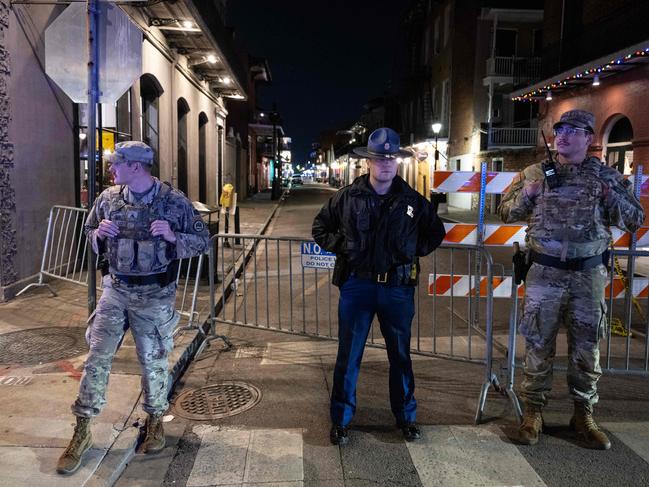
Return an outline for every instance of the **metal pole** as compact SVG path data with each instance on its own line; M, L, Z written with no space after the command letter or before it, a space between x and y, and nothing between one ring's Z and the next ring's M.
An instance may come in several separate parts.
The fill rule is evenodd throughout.
M434 156L435 160L435 164L434 171L440 170L439 165L439 159L438 140L438 133L435 133L435 152Z
M627 259L627 275L628 289L625 294L625 325L627 333L626 339L625 370L629 370L630 362L631 338L632 334L631 329L632 315L633 288L635 269L635 256L637 241L637 232L632 232L629 247L629 255ZM634 194L639 201L641 192L643 169L643 165L637 165L634 179Z
M98 13L96 0L87 0L87 9L88 49L88 63L87 67L88 81L88 105L87 109L88 123L88 205L91 209L95 201L96 191L96 106L98 101L99 91L98 48ZM91 248L87 255L88 287L88 310L89 316L94 312L96 305L96 281L95 258Z
M239 208L238 206L235 208L234 221L235 234L239 234L241 233L240 224L240 219ZM235 238L234 244L237 245L241 244L240 243L240 239L239 238Z
M97 183L96 193L100 195L103 190L103 179L104 175L103 164L103 153L104 149L103 144L103 108L101 103L97 103L97 152L98 156L97 162L98 184Z

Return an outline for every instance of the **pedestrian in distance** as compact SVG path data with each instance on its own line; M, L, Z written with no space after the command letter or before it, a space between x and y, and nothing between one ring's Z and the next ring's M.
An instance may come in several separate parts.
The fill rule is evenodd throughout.
M337 256L332 281L340 290L338 314L339 326L339 344L333 380L330 410L332 425L329 438L333 444L343 445L348 442L348 427L356 411L356 385L364 348L372 321L377 315L385 342L390 366L389 389L391 409L406 441L417 440L421 435L416 419L415 384L410 355L411 324L414 314L414 294L419 272L418 257L428 255L440 245L445 235L445 230L431 203L413 189L397 174L398 158L412 156L409 152L400 149L399 135L390 128L380 128L370 134L366 148L354 149L355 153L368 160L369 173L356 178L352 184L341 189L325 204L314 220L312 231L315 242Z
M526 278L524 306L519 328L526 341L524 372L521 393L525 408L523 419L518 432L520 443L532 445L537 444L543 425L542 408L546 405L551 387L557 335L562 322L567 329L568 349L568 367L567 378L570 395L574 402L574 411L570 425L586 446L595 449L610 449L611 442L593 419L593 407L598 402L597 383L601 375L599 343L607 334L605 291L612 225L628 232L637 231L644 219L644 211L632 191L631 184L616 170L603 164L598 158L586 156L594 137L595 118L592 113L582 110L571 110L562 114L559 121L553 125L558 162L552 161L551 153L548 160L528 166L514 182L500 205L499 212L504 223L528 220L526 243L531 262Z
M144 453L161 452L165 444L162 416L168 407L168 353L173 349L173 334L180 317L175 310L176 278L179 260L201 254L208 248L209 234L203 221L184 194L152 176L153 150L143 142L129 141L116 144L114 153L107 157L115 185L102 192L95 202L86 220L85 231L94 251L106 259L108 267L102 281L103 291L86 336L90 350L86 361L77 399L71 407L76 419L76 425L71 442L58 461L57 473L70 474L79 468L83 453L92 446L90 420L100 413L106 402L106 392L112 361L126 330L131 328L141 369L144 398L143 409L148 413L139 450Z

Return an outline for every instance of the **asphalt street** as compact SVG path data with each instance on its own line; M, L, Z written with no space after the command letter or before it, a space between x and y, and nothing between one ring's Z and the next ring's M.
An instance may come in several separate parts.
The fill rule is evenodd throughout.
M335 340L337 289L328 287L329 271L302 268L299 241L309 239L313 216L333 192L323 185L306 185L291 191L276 213L266 235L298 237L293 245L276 239L257 246L232 293L218 329L234 343L230 350L217 341L193 362L179 385L165 424L168 435L168 447L158 456L135 455L118 481L117 486L214 486L218 485L323 486L549 485L632 486L649 485L649 384L645 376L626 374L605 374L600 382L600 401L595 416L611 436L613 447L607 452L586 450L575 440L567 425L572 411L565 382L565 373L557 369L551 401L545 411L546 431L537 447L516 444L516 420L506 399L492 390L487 399L485 424L474 426L475 409L484 375L484 341L478 330L472 330L470 349L467 320L476 311L468 307L467 299L434 299L419 286L419 324L413 322L413 347L427 351L413 356L417 388L418 420L425 432L421 441L406 444L394 425L387 394L388 364L384 349L367 347L359 380L358 411L352 424L350 444L340 448L329 444L328 400L337 344ZM214 419L191 419L185 397L198 397L197 389L222 391L227 385L253 391L258 403L240 413ZM476 264L448 251L440 251L435 269L442 273ZM494 321L502 335L512 303L508 300L495 300ZM228 395L223 393L204 400L197 409L215 412ZM510 250L501 248L493 260L507 265ZM452 343L456 360L445 358ZM477 315L481 321L485 314L479 303ZM559 347L558 358L565 354L565 347ZM380 334L375 331L375 341L380 344Z

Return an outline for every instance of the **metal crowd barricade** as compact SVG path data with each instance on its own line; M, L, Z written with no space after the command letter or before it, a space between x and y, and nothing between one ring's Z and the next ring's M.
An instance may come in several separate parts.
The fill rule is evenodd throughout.
M338 292L331 283L331 266L325 263L320 267L305 267L303 260L304 249L317 247L314 243L298 237L285 237L236 234L241 245L225 246L226 239L234 239L232 234L213 235L210 250L210 291L211 327L207 342L216 339L227 339L217 332L219 324L234 325L328 339L338 340L337 318ZM498 377L492 372L493 354L493 261L488 249L477 246L444 245L430 256L420 259L420 282L415 297L415 313L411 345L411 353L483 364L486 368L484 383L479 401L479 415L482 414L487 391L490 385L498 385ZM484 281L485 285L475 287L474 292L455 296L449 285L456 277L479 268L484 276L471 276L472 283ZM367 341L369 346L384 347L384 342L379 336L379 323L374 322ZM476 326L473 320L476 315L484 316L481 326ZM450 288L450 294L444 294L444 287ZM507 328L507 319L500 325Z
M88 241L84 233L84 225L88 213L88 209L56 205L52 207L49 214L47 230L38 281L30 284L17 293L17 297L32 288L46 286L53 296L58 295L44 279L61 280L88 287L87 252L90 251ZM207 289L206 285L203 294L206 299L200 300L200 288L201 270L205 255L180 260L176 280L178 286L177 301L177 311L187 319L187 325L177 329L175 333L190 329L202 329L198 325L201 309L207 307ZM101 279L96 279L97 287L101 287ZM97 272L96 267L92 272Z
M610 281L606 291L606 298L608 302L608 321L615 326L609 326L600 346L602 353L602 368L604 372L649 375L649 323L647 309L649 305L648 278L635 276L635 258L649 257L649 252L636 250L636 247L649 247L649 227L643 227L637 232L629 235L618 229L612 227L612 247ZM484 225L484 193L503 194L512 183L515 173L487 173L483 162L480 173L458 172L443 172L436 174L434 187L439 190L451 192L480 192L478 224L445 224L450 235L446 239L458 243L504 246L523 241L526 227L522 225ZM506 276L503 270L503 278L494 282L494 297L511 299L509 333L506 340L494 342L494 346L506 355L500 375L507 377L505 388L497 386L497 390L509 396L517 416L521 416L520 406L513 390L515 367L522 367L522 357L524 350L524 340L517 335L519 298L523 296L524 289L514 283L513 277ZM642 166L638 165L635 176L627 176L634 184L635 193L638 198L649 180L643 175ZM567 355L565 336L559 336L557 343L559 356ZM616 261L618 256L627 258L626 276ZM566 369L567 365L558 356L556 369ZM521 357L516 356L517 344ZM622 315L622 319L613 316Z
M197 330L200 334L204 334L200 321L201 312L207 307L207 302L206 295L209 288L201 283L203 265L207 252L198 256L179 260L178 271L176 278L177 289L176 300L176 309L182 317L187 318L187 325L175 329L174 336L184 331L191 330Z
M38 279L38 283L31 283L17 293L17 297L30 289L36 287L47 287L53 296L57 295L49 284L45 282L45 278L58 279L87 286L88 278L86 252L88 252L88 243L83 230L88 211L87 209L57 205L52 207L49 214L47 231Z

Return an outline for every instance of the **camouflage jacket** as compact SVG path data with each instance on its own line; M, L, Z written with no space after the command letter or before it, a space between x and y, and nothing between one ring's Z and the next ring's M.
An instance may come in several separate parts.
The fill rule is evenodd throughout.
M610 225L614 225L624 231L633 232L640 227L644 219L644 210L633 193L631 183L616 170L604 165L596 157L588 157L581 164L567 165L556 164L560 186L551 190L544 181L540 194L531 201L523 190L524 180L545 181L541 163L531 165L524 169L505 195L499 208L499 214L505 223L528 220L526 243L531 249L537 252L565 259L590 257L602 253L610 245L611 239Z
M110 272L131 275L144 275L165 272L169 263L174 260L196 256L206 251L209 244L209 233L203 221L183 193L154 178L154 188L138 202L127 186L113 186L104 190L95 202L88 215L85 226L85 232L95 252L99 254L104 253L108 259ZM170 243L159 237L152 237L149 231L150 225L155 220L167 220L176 237L176 243ZM116 238L107 238L103 241L97 240L96 231L102 219L110 220L118 225L120 232Z

